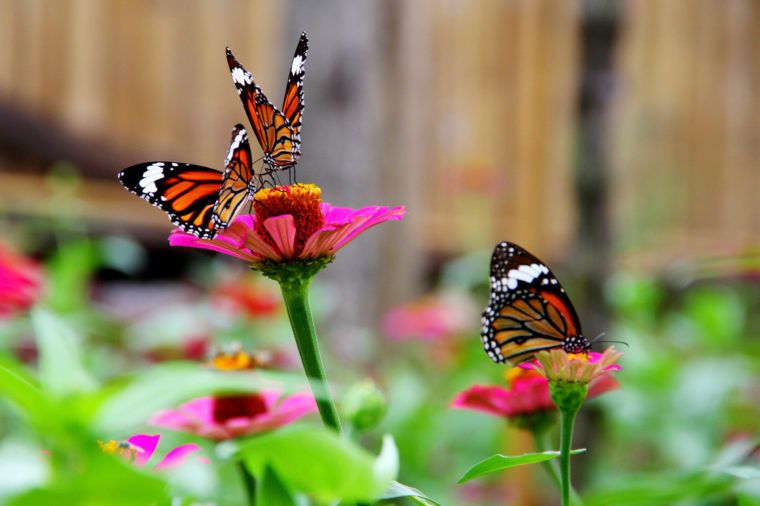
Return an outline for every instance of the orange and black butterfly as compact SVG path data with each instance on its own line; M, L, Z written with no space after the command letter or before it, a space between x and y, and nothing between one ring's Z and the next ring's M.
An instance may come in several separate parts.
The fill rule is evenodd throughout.
M173 223L186 232L201 238L212 238L219 231L225 228L253 197L256 190L250 147L245 129L239 124L234 127L223 173L215 169L192 164L166 161L158 161L142 163L126 168L117 175L125 188L166 212Z
M255 136L264 151L264 162L272 169L287 169L295 165L300 155L300 133L304 103L303 81L304 75L304 63L307 56L308 42L306 34L302 33L291 64L282 110L277 109L264 94L260 87L255 83L252 76L235 58L229 48L227 48L227 58L233 81L244 106Z
M492 257L490 271L490 300L482 316L481 336L486 353L494 362L515 365L533 358L538 351L558 348L570 353L580 353L589 351L591 343L583 336L579 319L572 303L552 271L540 259L513 243L502 242L496 245Z

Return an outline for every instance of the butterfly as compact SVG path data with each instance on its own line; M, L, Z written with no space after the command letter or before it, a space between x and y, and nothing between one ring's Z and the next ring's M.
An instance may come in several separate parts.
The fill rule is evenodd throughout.
M234 84L241 99L255 136L264 152L264 162L272 169L288 169L296 164L300 154L302 115L304 107L304 93L303 88L304 64L308 49L308 37L302 32L293 58L286 87L282 110L278 110L269 100L253 79L251 74L236 60L229 47L226 51L228 63Z
M184 231L201 238L213 238L218 231L225 228L255 194L256 186L252 165L252 158L246 130L239 124L233 128L230 145L225 161L225 171L221 172L215 169L191 164L166 161L158 161L136 164L121 171L117 176L124 187L167 213L174 224Z
M494 362L515 365L533 358L538 351L558 348L570 353L588 352L592 344L582 335L581 324L574 307L562 286L549 268L535 256L513 243L502 242L496 245L492 255L490 270L490 299L482 316L481 335L485 351Z

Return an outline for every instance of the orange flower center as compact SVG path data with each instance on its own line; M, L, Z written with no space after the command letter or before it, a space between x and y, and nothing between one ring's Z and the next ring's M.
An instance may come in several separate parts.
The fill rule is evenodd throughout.
M321 189L313 184L302 184L298 183L290 186L277 186L260 190L255 194L253 206L256 217L255 231L271 245L276 245L264 226L264 222L267 218L288 214L293 216L296 233L294 252L296 256L301 253L307 239L325 224L325 218L320 208L321 200Z
M221 371L235 371L251 369L255 368L257 365L255 358L251 355L243 351L238 351L230 353L219 353L209 360L209 365Z

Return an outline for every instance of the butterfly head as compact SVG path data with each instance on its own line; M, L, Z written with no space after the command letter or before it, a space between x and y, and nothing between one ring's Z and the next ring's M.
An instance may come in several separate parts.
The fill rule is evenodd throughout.
M591 349L591 342L587 338L582 335L576 336L570 336L565 339L562 347L566 353L571 354L583 354L588 353Z

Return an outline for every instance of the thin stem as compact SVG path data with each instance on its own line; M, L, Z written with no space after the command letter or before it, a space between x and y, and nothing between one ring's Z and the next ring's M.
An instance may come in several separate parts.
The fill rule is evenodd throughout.
M315 398L320 415L325 425L340 433L342 429L337 410L329 390L319 351L316 331L313 321L308 301L308 288L309 280L299 281L291 280L291 282L281 282L280 285L301 360Z
M251 506L256 506L256 483L255 478L249 471L246 466L244 462L239 462L238 465L241 472L242 479L245 487L246 493L248 500L248 504Z
M572 488L571 483L570 464L573 430L575 418L579 409L571 410L566 410L560 409L560 467L561 491L562 506L572 506L571 497L571 492Z
M558 461L555 459L548 461L541 462L543 468L557 487L558 490L561 490L561 481L558 466ZM544 452L552 449L547 444L547 431L541 431L533 432L535 448L537 452ZM571 484L570 487L570 493L573 506L581 506L583 502L580 496Z

